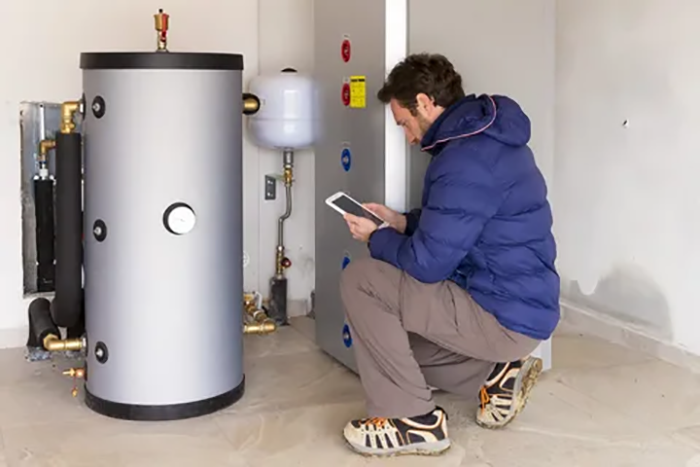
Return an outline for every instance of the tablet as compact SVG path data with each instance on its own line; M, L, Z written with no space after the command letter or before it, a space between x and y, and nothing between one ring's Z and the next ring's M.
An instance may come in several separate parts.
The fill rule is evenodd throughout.
M338 192L326 199L326 204L341 214L341 215L350 214L360 217L364 217L369 219L375 223L378 227L382 227L386 225L386 222L374 213L364 207L358 202L343 192Z

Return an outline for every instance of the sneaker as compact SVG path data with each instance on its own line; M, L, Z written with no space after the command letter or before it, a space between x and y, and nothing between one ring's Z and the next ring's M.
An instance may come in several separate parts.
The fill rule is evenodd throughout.
M477 410L476 423L483 428L492 429L502 428L509 424L525 407L530 393L542 369L542 362L540 358L529 357L523 360L507 363L498 363L480 392L481 407Z
M440 455L450 447L446 422L448 416L441 408L436 408L433 412L422 416L407 418L374 418L352 421L345 427L344 438L353 450L363 455L370 456L421 455Z

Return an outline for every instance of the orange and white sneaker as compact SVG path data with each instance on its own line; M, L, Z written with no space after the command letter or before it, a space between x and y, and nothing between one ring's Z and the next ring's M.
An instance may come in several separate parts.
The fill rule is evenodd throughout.
M450 446L447 427L447 414L439 407L430 413L422 416L406 418L372 418L352 421L345 427L344 438L353 450L363 455L370 456L421 455L439 455L446 451Z
M476 421L479 426L489 429L498 429L507 426L523 410L527 403L530 393L536 382L538 377L542 370L542 362L540 358L529 357L515 362L497 364L482 389L480 395L481 405L477 412Z

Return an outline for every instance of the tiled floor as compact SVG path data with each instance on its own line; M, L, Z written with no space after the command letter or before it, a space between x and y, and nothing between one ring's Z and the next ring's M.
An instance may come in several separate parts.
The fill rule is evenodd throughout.
M450 424L453 448L441 458L364 459L347 451L339 433L347 419L364 414L359 379L319 352L306 337L288 327L275 336L246 338L247 393L243 400L225 412L195 420L159 424L115 421L94 414L83 406L80 398L71 398L71 381L59 373L69 362L25 363L22 350L0 351L0 467L44 466L49 467L176 466L331 466L398 465L402 466L547 467L593 466L598 467L700 467L700 376L612 345L571 336L559 336L554 343L555 369L542 378L525 413L506 431L494 432L479 429L472 421L473 410L466 402L444 395L437 396L451 414Z

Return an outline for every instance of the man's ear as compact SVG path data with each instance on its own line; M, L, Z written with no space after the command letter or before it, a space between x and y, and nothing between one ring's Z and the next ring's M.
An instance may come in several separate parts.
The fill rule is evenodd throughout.
M419 93L416 97L417 107L419 109L424 113L429 113L434 107L434 100L429 96L423 93Z

